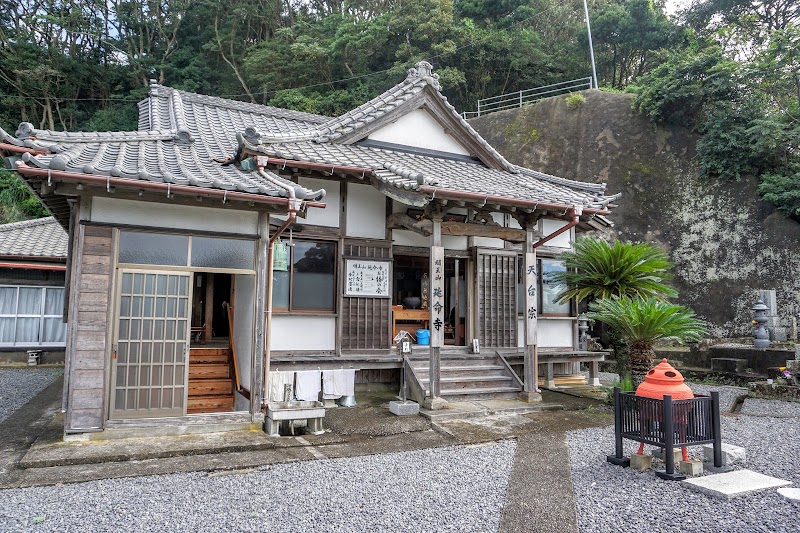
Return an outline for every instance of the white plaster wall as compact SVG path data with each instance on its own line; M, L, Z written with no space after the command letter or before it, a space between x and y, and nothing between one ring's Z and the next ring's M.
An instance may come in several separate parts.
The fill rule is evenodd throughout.
M349 183L347 187L346 206L346 236L381 239L385 239L386 223L386 196L370 185L365 185Z
M451 136L445 133L444 129L425 109L417 109L401 117L397 120L371 133L367 138L374 140L415 147L463 155L471 155L464 147Z
M426 247L430 247L430 238L418 234L408 230L398 230L396 229L392 231L392 241L394 245Z
M335 349L336 325L336 317L332 316L273 315L272 321L270 345L272 350L284 351L309 350L331 351Z
M544 318L540 318L537 322L537 339L539 347L568 348L573 348L573 321L564 319L550 320Z
M251 389L251 369L254 345L255 275L236 274L234 278L234 316L233 335L236 351L236 356L240 379L240 383L249 390Z
M568 224L568 222L552 219L542 219L540 222L541 231L544 237L549 235ZM549 241L547 241L546 246L566 248L570 248L573 236L574 229L570 229L570 230Z
M504 249L504 241L501 239L481 237L474 237L474 246L486 248L495 248ZM503 213L492 213L491 215L493 220L501 226L505 226L505 221Z
M307 218L297 220L302 224L316 225L330 227L339 227L339 217L341 210L341 203L340 182L332 180L325 180L310 178L300 177L298 183L302 186L312 190L317 190L322 189L326 190L326 194L322 201L327 206L324 208L308 208L307 213Z
M524 317L517 318L517 346L521 348L525 347L525 330L526 326Z
M93 197L90 217L93 222L99 222L168 228L249 234L257 234L257 213L224 208L200 207L147 202L100 197Z

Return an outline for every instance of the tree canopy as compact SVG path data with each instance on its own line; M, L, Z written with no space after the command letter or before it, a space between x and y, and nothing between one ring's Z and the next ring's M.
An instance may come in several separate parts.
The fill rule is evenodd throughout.
M412 64L424 58L435 65L445 94L458 110L473 110L480 98L588 76L591 68L582 0L236 0L6 0L0 3L0 125L9 130L22 120L38 127L61 130L120 130L136 128L136 102L145 97L150 79L184 90L329 115L341 114L394 85ZM700 0L678 18L667 17L663 0L588 0L601 87L639 92L638 107L654 119L679 122L704 134L697 158L708 176L737 177L744 173L763 174L761 193L789 215L800 216L800 201L796 200L800 84L798 80L800 4L792 0Z

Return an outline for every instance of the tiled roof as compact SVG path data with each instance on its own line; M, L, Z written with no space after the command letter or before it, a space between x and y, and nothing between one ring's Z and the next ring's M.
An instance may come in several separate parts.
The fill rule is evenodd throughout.
M381 183L397 188L418 191L424 186L567 206L605 207L614 197L604 196L605 184L596 185L559 178L510 164L462 118L439 91L438 77L429 63L421 62L411 69L403 82L346 114L333 118L180 91L152 83L149 98L139 103L139 131L122 132L61 132L37 129L27 122L20 125L14 137L0 128L0 142L43 151L39 154L24 154L23 161L38 168L275 196L287 196L287 192L269 179L293 187L299 199L318 200L325 192L308 190L277 174L281 169L266 170L266 178L256 172L244 170L231 160L244 149L272 157L370 168ZM358 143L374 131L423 105L476 160L472 162L425 150L400 150L374 142L369 146ZM63 225L68 211L64 197L49 195L42 199Z
M507 197L511 199L529 200L563 205L599 208L608 203L608 198L603 195L606 186L599 184L591 184L564 179L520 167L515 167L516 173L498 169L489 168L478 162L469 162L431 156L426 154L401 152L368 146L309 142L300 142L253 145L242 139L245 148L253 152L276 158L337 165L370 168L380 181L399 189L416 190L425 185L454 190Z
M309 124L281 116L273 117L255 113L245 114L234 107L268 109L275 109L247 104L226 107L186 104L181 92L157 86L147 122L159 128L144 131L124 132L63 132L35 129L30 123L21 123L15 138L0 128L0 140L20 146L45 150L51 153L44 155L27 154L22 158L27 164L39 168L150 181L259 194L278 197L287 195L285 190L263 179L256 173L243 171L234 165L220 164L233 156L237 149L236 131L243 131L245 122L278 127L300 127ZM315 200L320 198L319 191L311 191L275 174L270 173L272 178L295 188L297 198ZM282 115L303 117L312 120L313 115L291 112ZM221 100L204 97L210 101Z
M66 259L68 247L68 235L53 217L36 219L0 225L0 256L7 257L17 256L22 257L37 257L60 258Z

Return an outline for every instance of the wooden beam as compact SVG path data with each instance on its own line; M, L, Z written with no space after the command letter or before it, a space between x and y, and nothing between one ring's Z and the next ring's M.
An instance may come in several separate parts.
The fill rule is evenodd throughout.
M526 232L520 229L486 225L446 221L442 223L442 235L483 237L496 238L511 242L524 242L526 237Z
M417 220L404 213L394 213L387 217L387 227L390 229L406 229L423 236L428 237L432 234L433 228L433 224L431 220L427 219Z

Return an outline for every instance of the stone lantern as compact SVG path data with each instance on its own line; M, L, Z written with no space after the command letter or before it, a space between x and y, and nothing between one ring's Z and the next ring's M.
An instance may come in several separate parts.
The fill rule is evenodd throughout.
M753 332L754 344L755 348L767 348L771 345L767 330L765 329L765 325L768 320L767 315L768 308L760 298L751 309L753 311L755 324Z

